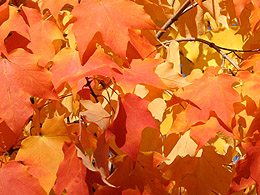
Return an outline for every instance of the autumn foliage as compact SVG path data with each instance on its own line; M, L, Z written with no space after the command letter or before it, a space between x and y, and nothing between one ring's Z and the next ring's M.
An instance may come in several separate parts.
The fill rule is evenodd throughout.
M0 5L0 143L0 195L89 194L137 194L172 195L260 194L260 0L85 0L1 0Z

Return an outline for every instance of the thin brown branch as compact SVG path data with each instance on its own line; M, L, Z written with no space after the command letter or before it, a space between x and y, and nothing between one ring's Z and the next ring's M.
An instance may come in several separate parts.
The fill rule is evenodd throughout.
M190 10L198 5L198 3L196 2L193 4L189 6L190 2L190 0L187 0L177 12L165 23L161 29L166 30L168 29L170 25L174 23L174 22L178 20L178 18ZM156 36L159 40L160 38L164 32L162 31L158 31L156 35ZM175 0L173 0L172 3L172 8L174 3L175 1ZM204 1L206 0L202 0Z
M88 79L90 78L86 77L85 78L87 82L84 86L89 88L91 92L91 94L95 99L97 103L99 102L97 98L97 96L91 86L91 82L93 81Z
M227 59L236 69L240 69L240 67L225 53L221 50L223 48L216 45L212 42L207 41L203 39L197 38L182 38L180 39L179 39L174 40L178 42L191 41L196 41L201 42L208 45L212 48L213 48L223 56L223 58ZM172 40L168 41L163 42L163 44L168 44L173 41ZM226 49L227 51L227 48Z
M239 52L237 53L241 52L239 53L248 52L259 52L260 50L260 49L245 50L240 50L227 48L219 46L218 46L220 49L233 52Z
M175 2L175 0L172 0L171 7L173 7Z
M198 5L199 5L196 1L195 3L186 8L181 14L180 16L187 12L191 9L197 6Z
M168 29L170 25L174 23L174 22L178 20L178 19L182 14L185 9L190 5L191 1L189 0L187 0L175 14L165 23L161 29L164 30ZM156 35L156 36L159 40L160 38L163 34L165 32L161 31L158 31Z

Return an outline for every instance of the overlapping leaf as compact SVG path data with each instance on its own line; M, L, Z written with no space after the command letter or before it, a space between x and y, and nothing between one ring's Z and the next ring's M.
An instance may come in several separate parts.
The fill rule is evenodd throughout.
M238 93L232 88L232 84L238 80L236 78L229 75L224 74L220 75L217 74L218 69L214 70L213 66L209 69L207 69L206 73L199 79L195 80L192 84L185 87L178 91L178 92L174 94L183 99L190 101L197 106L190 106L190 109L186 111L186 116L189 121L190 125L194 124L199 121L207 121L210 115L210 111L214 111L221 120L228 126L230 126L234 111L233 104L240 101L240 97Z
M9 55L8 59L0 59L0 81L1 85L0 90L0 97L2 101L0 108L0 117L5 120L6 124L13 130L18 137L19 137L23 127L27 119L33 114L33 110L32 105L30 101L30 96L36 96L44 98L57 99L57 96L54 90L53 86L51 82L51 74L45 69L36 65L39 57L26 52L23 50L19 49L14 51Z
M79 159L77 155L77 151L75 145L71 143L65 143L63 147L64 156L64 160L61 163L59 169L57 173L57 181L54 188L56 194L62 194L63 190L66 189L67 194L89 194L88 186L85 180L86 180L87 169L86 168L83 164L81 159Z
M260 137L259 132L256 132L252 138L247 138L245 141L242 145L245 150L246 150L247 154L245 158L245 159L240 160L236 165L236 173L233 178L230 186L229 193L230 195L232 192L236 192L248 187L254 184L256 184L257 188L257 193L260 193L259 185L260 181L260 175L259 177L260 171L259 167L260 155L259 151L260 145Z
M165 176L175 180L178 186L184 186L190 194L210 194L211 192L223 194L227 193L232 174L226 169L222 165L226 163L228 157L222 156L214 152L214 148L210 147L205 147L201 156L202 157L193 157L187 156L183 158L177 157L173 163L166 168ZM217 178L223 178L220 180ZM214 175L214 177L211 176Z
M54 40L58 40L58 39L62 40L63 38L62 32L59 29L57 25L53 22L48 20L44 20L38 10L26 7L24 7L23 10L26 16L29 26L30 26L29 31L30 38L31 42L29 43L28 48L32 50L34 54L41 56L40 62L39 62L42 67L46 66L47 62L53 58L55 54L55 48L53 42Z
M26 165L29 166L28 172L38 179L41 185L46 192L49 193L55 182L56 178L56 174L59 168L59 164L63 161L64 155L62 149L63 145L65 141L69 142L70 140L68 136L68 131L65 123L64 122L64 116L59 116L61 117L56 117L51 119L47 119L43 125L42 130L40 135L31 136L23 140L21 149L19 151L16 157L16 160L21 161ZM48 169L45 168L48 167Z
M41 195L45 195L46 193L40 185L39 181L27 172L28 167L25 166L15 161L13 161L6 163L0 170L0 194L12 194L16 195L21 194Z
M146 14L141 6L130 1L126 0L121 0L117 1L111 0L104 0L98 1L93 0L89 1L84 1L73 9L72 14L76 20L73 27L73 31L77 40L78 47L81 58L91 40L97 32L100 32L105 44L111 48L114 52L124 58L126 57L126 53L127 43L130 41L128 29L156 29L155 25L147 14ZM118 21L115 24L114 21Z
M145 127L150 127L157 128L157 127L151 114L148 109L148 102L133 94L128 93L124 96L122 100L120 100L119 107L119 111L116 119L108 129L109 133L112 133L116 138L116 143L119 148L130 156L134 160L136 160L137 155L139 151L139 147L141 139L142 133Z

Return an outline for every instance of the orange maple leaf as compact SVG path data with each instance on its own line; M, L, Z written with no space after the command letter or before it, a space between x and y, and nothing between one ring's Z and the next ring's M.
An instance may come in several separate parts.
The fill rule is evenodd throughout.
M52 59L55 55L55 48L53 42L55 40L60 39L64 39L62 33L58 27L54 22L48 20L44 20L38 10L26 7L23 7L23 11L25 14L28 21L30 38L31 42L28 44L28 48L32 50L33 53L38 55L42 57L41 58L39 62L39 65L44 66L42 67L46 66L47 62Z
M126 52L127 44L130 40L128 29L156 29L156 25L152 21L150 17L144 12L143 7L131 1L125 0L98 0L100 1L92 0L87 0L89 1L84 1L73 9L72 14L76 20L72 29L75 35L77 42L78 49L81 57L82 57L88 45L93 38L96 33L99 32L101 33L105 45L109 46L113 51L124 59L126 56Z
M58 99L51 82L51 73L44 68L37 66L36 64L39 58L38 56L28 53L21 49L14 50L9 56L8 59L0 59L0 81L1 85L0 90L0 99L3 101L0 105L0 116L16 134L19 137L23 127L27 119L33 114L33 110L32 105L30 102L30 96L34 96L53 99Z
M133 92L133 90L137 84L146 84L154 86L160 88L167 88L156 73L154 71L157 65L161 63L163 59L153 59L147 58L144 60L133 60L130 66L132 67L128 68L116 68L121 72L115 71L113 71L113 76L116 80L117 83L121 86L125 93L132 92Z
M233 104L240 101L240 97L238 93L232 88L232 84L238 80L236 78L229 75L223 74L217 75L219 68L209 67L201 78L196 80L191 84L180 89L175 95L181 98L189 101L195 104L196 106L189 105L186 111L186 116L191 126L192 125L199 121L207 121L210 115L210 111L214 111L221 120L229 127L231 123L231 120L234 114Z
M0 170L0 194L22 194L41 195L45 195L46 193L40 185L38 180L30 175L27 171L28 167L25 166L18 162L14 161L11 161L3 165Z
M0 21L0 51L6 56L8 55L5 46L5 40L11 31L19 33L19 34L28 39L29 39L29 36L28 27L22 16L18 11L18 9L12 6L8 6L8 0L6 3L0 6L0 16L1 14Z

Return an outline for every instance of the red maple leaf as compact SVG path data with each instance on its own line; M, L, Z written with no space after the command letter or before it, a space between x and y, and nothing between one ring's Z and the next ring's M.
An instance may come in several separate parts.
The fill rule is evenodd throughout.
M119 111L117 117L108 129L108 133L112 133L116 138L116 143L119 148L126 153L135 161L139 151L139 147L142 135L142 131L147 127L157 128L157 127L153 118L147 107L148 107L149 102L140 98L134 94L128 93L120 100L119 105Z
M63 190L66 189L67 194L89 194L88 187L87 183L85 181L87 172L87 168L83 165L82 161L77 155L77 151L75 146L73 143L69 143L65 142L63 148L64 155L64 159L61 163L59 169L57 173L57 180L55 185L54 188L56 194L62 194Z

